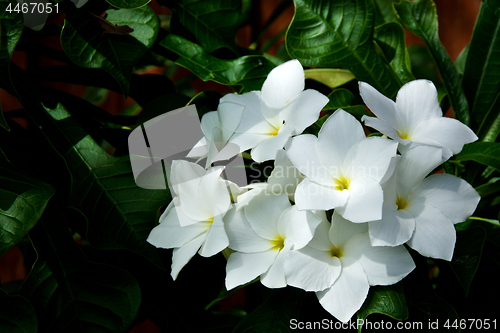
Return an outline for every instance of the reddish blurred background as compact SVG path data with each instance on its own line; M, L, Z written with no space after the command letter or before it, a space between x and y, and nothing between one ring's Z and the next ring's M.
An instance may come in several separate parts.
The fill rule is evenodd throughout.
M474 25L479 11L481 0L435 0L437 8L439 23L439 37L454 61L471 39ZM0 282L5 283L25 279L28 269L24 265L20 249L16 245L0 258ZM258 10L250 25L240 28L237 37L239 45L248 47L251 42L252 27L259 29L265 24L281 1L255 0ZM28 53L16 50L11 60L24 69L33 66L64 65L54 60L45 58L32 52ZM293 6L289 6L268 29L259 43L261 46L270 38L280 33L290 22L293 16ZM122 95L111 91L106 99L100 106L112 114L116 114L125 108L136 103L130 98L124 100ZM204 82L196 78L191 84L195 92L210 90L225 92L229 91L227 87L211 82ZM87 87L68 84L46 82L47 86L82 97ZM7 112L22 108L17 100L0 89L0 100L3 112ZM245 297L244 288L235 293L220 304L221 310L228 309L243 302ZM154 333L161 332L152 322L146 321L133 328L130 332L137 333L141 332ZM54 48L62 50L58 36L41 39L40 42ZM424 45L423 41L412 33L406 32L407 45L417 44ZM152 1L149 5L159 14L170 14L169 10ZM59 14L49 18L48 24L63 24L63 15ZM272 54L276 53L280 44L284 43L284 35L267 51ZM187 70L180 69L175 73L174 80L190 75ZM147 71L147 73L164 74L167 69L157 67ZM21 125L26 125L22 119L16 119Z

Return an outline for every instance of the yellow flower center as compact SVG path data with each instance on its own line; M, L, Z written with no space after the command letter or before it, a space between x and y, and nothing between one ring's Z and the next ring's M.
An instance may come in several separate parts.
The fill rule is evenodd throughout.
M409 135L408 131L404 130L398 131L400 130L396 130L396 131L401 139L407 140L411 140L410 133Z
M271 130L270 128L269 135L274 136L278 135L280 127L278 126L272 126L272 128Z
M345 176L341 176L338 178L334 178L335 188L340 191L347 190L349 189L350 183L351 180L345 177Z
M204 221L203 221L206 225L207 230L213 223L214 219L214 217L212 217L208 219Z
M397 209L400 210L405 210L409 203L409 201L405 198L398 196L396 200Z
M285 239L279 235L276 235L274 240L271 240L272 248L277 250L280 251L284 248L284 243Z
M340 248L338 248L334 246L332 246L332 248L330 250L330 255L333 257L335 257L339 258L343 256L343 254Z

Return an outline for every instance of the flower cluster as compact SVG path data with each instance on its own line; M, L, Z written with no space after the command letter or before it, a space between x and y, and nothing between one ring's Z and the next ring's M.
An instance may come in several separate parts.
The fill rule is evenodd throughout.
M466 220L474 211L481 197L465 180L448 174L431 174L438 166L477 138L469 128L456 120L444 117L438 103L436 90L430 81L422 80L412 81L401 88L394 103L366 83L360 82L360 95L376 117L363 117L364 123L385 135L366 137L361 123L348 113L339 109L325 121L317 136L301 133L317 120L329 98L314 90L304 90L304 71L298 60L292 60L277 67L270 73L261 90L238 95L230 93L221 99L218 110L205 114L201 122L204 137L188 154L189 158L206 159L203 167L191 161L173 161L170 176L174 198L160 218L160 224L151 231L148 241L156 247L173 249L171 276L175 279L182 268L197 253L207 257L223 251L227 255L226 286L229 290L258 278L265 287L280 288L288 285L315 292L321 305L334 316L346 323L364 302L370 286L395 284L415 268L407 246L427 257L452 260L456 236L454 224ZM226 160L249 149L253 160L259 162L274 160L274 169L266 182L240 187L223 177L224 166L212 166L214 162Z

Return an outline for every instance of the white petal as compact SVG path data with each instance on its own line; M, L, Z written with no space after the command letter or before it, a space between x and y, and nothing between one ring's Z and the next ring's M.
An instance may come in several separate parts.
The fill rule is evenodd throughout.
M173 251L171 270L171 275L174 280L176 279L180 271L189 261L196 253L205 239L206 234L202 234L179 248L175 248Z
M278 227L280 234L286 237L287 241L291 241L294 250L300 249L307 245L313 236L316 228L322 220L320 218L310 211L298 211L295 205L284 211L279 220Z
M266 121L261 112L261 91L252 91L247 93L239 95L235 94L228 94L220 99L220 103L230 102L244 107L240 123L235 132L238 133L248 133L263 134L268 133L270 124Z
M290 251L284 263L285 273L287 284L308 291L321 291L327 288L331 287L340 274L341 270L341 261L336 257L332 256L329 251L320 251L308 246L307 246L298 251Z
M478 139L474 132L468 127L456 119L443 117L441 118L435 118L426 120L419 123L414 130L412 134L412 141L426 143L428 139L438 143L440 146L445 147L451 150L453 154L458 154L462 149L465 144L473 142Z
M219 117L217 111L210 111L212 112L205 113L202 118L201 121L201 127L204 135L207 139L209 141L213 141L213 135L212 135L214 128L216 128L220 129L220 124Z
M371 246L368 234L364 233L352 237L345 246L344 251L344 255L353 258L362 266L371 286L376 285L390 285L400 281L416 267L413 260L404 246L391 247L381 246Z
M286 151L287 155L294 166L310 180L321 184L328 185L332 184L332 178L318 153L317 144L318 139L314 135L308 134L297 136L292 138L289 146Z
M413 190L412 197L415 202L421 202L433 206L439 210L454 223L462 222L472 215L476 208L481 198L474 188L464 180L449 174L436 174L425 179Z
M343 191L349 193L349 197L345 205L336 209L336 211L346 219L356 223L378 220L382 218L383 192L379 182L369 177L361 177L350 180L349 189Z
M341 167L349 151L359 142L366 138L361 124L351 115L341 109L338 109L326 120L318 134L318 140L317 147L319 155L323 161L323 165L330 167L335 166Z
M273 170L267 180L268 184L268 191L274 194L282 193L286 193L290 196L294 194L297 186L301 179L300 173L293 165L287 156L285 150L282 149L277 152L275 161L275 165Z
M353 315L358 311L366 298L369 288L369 284L367 278L361 265L351 258L341 257L342 266L342 270L340 275L331 288L316 293L320 303L328 312L344 323L350 320Z
M395 102L383 95L370 85L364 82L359 82L359 88L360 94L364 102L373 114L374 114L393 131L402 127L400 116L396 111L396 106ZM382 132L382 130L377 127L373 126L367 122L364 123L368 126L372 127L387 135L392 138L388 133ZM377 119L375 118L363 116L363 121L370 119Z
M329 236L329 231L331 227L331 223L326 220L326 218L321 221L321 222L316 229L313 237L309 243L308 246L315 249L319 251L326 252L331 251L333 244Z
M262 142L252 149L251 153L252 159L259 163L263 162L267 160L272 160L275 158L277 151L283 148L285 144L291 136L293 129L292 125L285 125L280 128L278 134L275 136L271 136L267 139Z
M297 186L295 194L295 202L299 210L327 210L343 206L345 205L349 197L349 191L341 191L331 187L327 187L313 182L306 178Z
M397 189L398 195L407 197L412 189L417 185L433 170L442 163L441 155L442 157L441 149L439 148L427 146L415 146L403 154L400 159L397 168Z
M318 120L320 113L323 108L329 101L329 98L315 90L309 89L300 93L300 95L293 101L289 103L286 108L282 111L286 124L291 124L294 128L294 135L300 134L309 126Z
M202 158L206 157L208 153L208 149L207 142L205 137L203 137L190 151L186 156L188 158Z
M412 237L407 244L424 256L429 257L451 261L453 255L456 238L456 232L452 221L445 216L437 209L429 205L415 204L410 204L408 210L415 218L416 225L414 233Z
M333 213L331 227L329 231L329 237L333 245L337 247L343 247L350 239L356 235L368 232L368 225L365 223L354 223L347 220L341 216L336 212Z
M225 229L229 239L229 247L234 250L247 253L267 251L273 247L273 244L269 241L257 235L245 218L243 210L236 211L234 208L228 212L224 218L225 222Z
M222 131L222 136L223 142L227 142L231 136L237 129L241 121L243 112L245 108L244 106L236 104L229 102L221 102L218 107L218 115L220 123L220 127Z
M286 244L285 242L285 247L280 250L274 262L271 266L268 271L261 275L261 283L265 286L269 288L279 288L286 287L287 283L286 282L284 267L284 262L292 246L290 243Z
M369 117L364 115L361 120L364 122L365 126L373 128L383 134L403 145L409 144L411 141L403 139L401 139L395 129L380 119L375 117Z
M304 89L305 79L303 68L299 61L294 59L280 65L273 69L269 74L262 87L262 99L269 108L281 108L298 96Z
M433 83L427 80L414 80L402 86L397 95L396 102L396 108L401 118L404 128L411 130L421 121L432 118L438 118L442 117L442 111L439 105L437 91Z
M207 230L206 224L202 223L197 223L197 221L192 221L191 225L181 226L178 215L179 214L181 219L186 220L190 220L188 217L184 216L181 209L177 207L173 207L164 218L162 222L152 230L147 239L148 242L158 248L172 248L181 247L198 236L205 233Z
M241 134L234 134L234 135L229 141L229 143L236 144L239 148L239 152L242 152L255 147L261 143L269 138L269 134L240 133Z
M236 252L231 254L229 257L226 268L226 289L230 290L238 286L251 281L262 274L265 273L274 262L279 252L280 251L270 250L265 252L253 253L242 253Z
M244 209L245 215L253 230L261 237L266 239L273 240L279 235L278 225L280 217L284 211L291 207L287 194L273 195L268 195L264 192L253 198L249 204Z
M211 213L212 217L226 213L229 210L231 202L226 182L220 178L220 175L224 168L225 167L215 167L208 170L206 175L200 180L199 191L200 202L203 206L205 210Z
M172 162L169 181L174 187L174 191L178 194L178 190L177 185L203 177L206 173L206 170L202 167L200 165L183 160L174 160Z
M385 207L384 206L382 220L369 222L369 233L372 246L395 246L403 244L408 241L411 237L415 228L415 221L412 215L404 210L393 210Z
M384 178L391 163L392 158L396 155L398 145L397 142L387 139L379 137L370 137L359 142L348 154L344 163L344 169L352 178L367 176L377 181L379 181Z
M201 248L200 249L199 254L204 257L209 257L214 255L220 252L226 248L229 244L229 240L225 230L221 215L219 215L214 217L214 221L209 227L207 233L206 239Z

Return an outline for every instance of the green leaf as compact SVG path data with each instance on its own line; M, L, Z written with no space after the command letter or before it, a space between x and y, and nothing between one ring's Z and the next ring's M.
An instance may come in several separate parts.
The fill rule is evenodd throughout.
M464 290L466 295L467 295L474 276L479 266L483 248L486 240L486 231L480 227L472 227L464 231L457 233L457 240L452 261L449 263Z
M394 9L393 4L394 3L398 2L399 1L391 0L374 0L374 2L376 10L376 18L378 25L388 22L398 22L398 18Z
M328 95L329 101L323 109L326 110L332 110L332 112L329 112L318 120L316 124L321 127L331 114L338 109L342 109L347 112L351 113L353 115L359 120L361 119L363 115L370 115L366 110L364 105L351 105L355 97L349 90L342 88L333 91Z
M42 214L49 200L55 192L52 186L41 181L32 178L26 175L18 168L0 158L0 256L22 239L37 222Z
M402 26L396 22L389 22L375 28L375 37L376 41L388 59L391 67L398 76L401 82L404 84L415 79L411 72L411 65L409 61L409 55L405 45L405 34Z
M394 98L401 84L397 76L379 55L373 43L373 34L375 9L372 0L362 0L358 1L350 0L335 2L324 0L294 0L295 6L295 14L286 35L286 46L291 57L299 59L304 66L331 67L343 67L348 69L355 75L358 80L367 82L389 98Z
M488 142L475 142L464 146L463 150L459 154L455 156L455 160L460 161L474 161L486 165L490 166L500 171L500 143Z
M238 26L241 7L241 1L235 0L221 0L217 1L209 0L182 0L172 1L165 1L167 6L179 17L180 23L192 33L206 52L210 53L222 47L226 47L236 53L235 35Z
M159 267L163 268L155 247L145 241L157 221L159 209L170 201L170 193L165 190L149 190L138 187L135 183L129 156L114 157L107 154L92 138L71 114L41 86L30 80L22 70L16 67L16 73L12 76L24 108L45 137L62 159L71 175L70 189L61 187L62 192L68 193L67 205L81 213L87 221L87 225L78 231L87 238L91 245L100 249L110 250L127 249L148 259Z
M431 0L418 0L412 1L404 0L399 4L394 4L401 20L406 28L424 40L437 66L457 119L467 125L470 123L469 106L461 84L461 79L451 59L439 39L438 32L438 24L435 3Z
M16 0L0 0L0 75L5 76L10 78L10 61L15 48L21 36L23 29L23 17L22 13L13 11L7 13L6 9L9 4L14 8L18 3ZM9 127L6 122L0 107L0 126L9 131Z
M308 69L304 70L305 75L305 79L312 79L319 82L324 84L330 88L335 88L340 86L356 78L350 71L344 69L336 68L320 68L318 69Z
M358 310L357 315L358 320L362 318L363 322L370 314L377 313L386 315L397 320L405 320L408 316L408 311L404 294L402 283L401 282L390 286L372 286L366 299L361 308ZM358 328L358 332L361 332L362 326Z
M298 312L301 304L305 296L306 292L302 290L290 287L287 288L273 289L268 299L251 313L243 318L243 320L234 328L233 333L237 333L252 332L256 333L271 332L291 332L290 325L290 320L298 317Z
M211 55L198 45L174 34L169 34L159 42L160 45L173 52L179 56L175 63L186 68L205 81L211 80L225 85L236 86L241 86L243 92L255 90L260 90L268 74L275 66L272 62L263 56L257 55L249 55L230 60L223 60Z
M130 9L139 8L144 6L148 4L151 0L106 0L109 4L117 8L126 9Z
M472 122L472 127L476 132L481 140L490 126L492 119L496 119L499 113L498 108L492 109L491 107L495 101L500 90L500 64L498 61L498 55L500 51L500 1L496 0L486 0L482 2L480 11L470 44L463 77L463 85L471 108Z
M21 333L34 333L38 332L38 326L37 317L32 305L27 299L21 296L11 296L1 289L0 290L0 304L2 304L2 311L0 311L0 332Z
M88 262L73 240L57 211L49 209L49 213L42 218L39 223L30 233L30 237L38 254L38 258L29 275L21 287L21 293L31 301L37 312L40 332L125 332L136 316L141 302L141 293L139 285L132 275L117 267Z
M159 25L157 16L148 5L137 9L128 9L108 10L107 20L111 23L120 26L127 25L135 31L124 35L105 33L97 18L84 11L69 12L66 16L64 25L61 35L61 44L69 58L77 65L87 68L98 68L103 69L113 76L119 84L125 97L128 93L130 80L134 65L155 41L158 33Z

